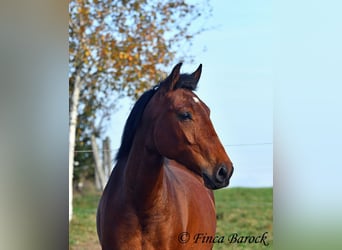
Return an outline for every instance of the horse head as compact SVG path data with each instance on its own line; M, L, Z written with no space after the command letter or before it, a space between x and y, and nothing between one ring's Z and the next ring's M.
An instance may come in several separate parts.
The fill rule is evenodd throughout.
M142 119L145 124L150 124L151 130L150 139L146 142L149 149L165 157L176 161L202 177L206 186L211 189L216 189L224 187L229 184L229 180L233 172L233 165L218 137L210 119L210 110L206 104L193 92L196 88L201 75L202 64L191 74L180 74L181 63L178 63L173 69L169 76L159 84L158 88L148 104Z

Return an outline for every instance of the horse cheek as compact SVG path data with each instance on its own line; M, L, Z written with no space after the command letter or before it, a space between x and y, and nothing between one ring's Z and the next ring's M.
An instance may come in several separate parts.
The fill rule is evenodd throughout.
M154 139L154 143L156 148L159 153L160 154L168 158L172 159L176 157L177 147L177 135L174 135L174 133L167 132L166 133L167 129L158 129L154 131L154 136L153 134Z
M195 135L195 134L194 130L190 128L191 129L187 129L183 130L183 132L186 142L191 145L196 144Z

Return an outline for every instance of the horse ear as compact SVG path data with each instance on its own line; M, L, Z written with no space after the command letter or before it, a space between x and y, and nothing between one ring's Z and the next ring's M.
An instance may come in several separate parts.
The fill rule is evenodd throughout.
M191 74L192 76L195 80L195 83L197 87L197 84L200 78L202 69L202 64L200 64L198 68Z
M178 81L180 77L180 69L182 65L182 63L178 63L173 69L171 73L166 79L162 87L167 91L173 90L175 88L176 84Z

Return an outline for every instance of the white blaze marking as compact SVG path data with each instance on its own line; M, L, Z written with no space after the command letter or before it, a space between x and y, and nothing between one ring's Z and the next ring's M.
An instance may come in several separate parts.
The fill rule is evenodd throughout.
M197 97L193 97L193 101L194 99L195 103L199 103L200 102L198 98Z

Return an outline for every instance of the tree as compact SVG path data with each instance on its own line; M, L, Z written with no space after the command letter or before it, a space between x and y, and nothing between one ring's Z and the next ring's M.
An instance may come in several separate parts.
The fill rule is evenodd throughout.
M92 135L99 137L103 131L103 122L110 117L118 99L124 96L136 98L145 90L160 81L165 74L163 69L173 63L176 56L181 59L181 54L187 51L184 45L190 46L192 38L205 29L201 28L194 30L191 24L200 18L210 16L210 9L207 1L195 5L189 4L182 0L167 1L157 0L114 0L110 1L88 0L71 0L69 4L69 79L70 109L69 148L69 201L70 205L69 220L72 215L72 182L75 141L90 141ZM76 132L79 127L79 133L76 139Z

